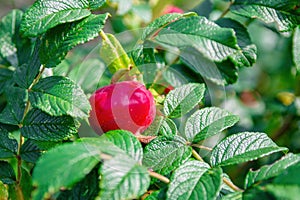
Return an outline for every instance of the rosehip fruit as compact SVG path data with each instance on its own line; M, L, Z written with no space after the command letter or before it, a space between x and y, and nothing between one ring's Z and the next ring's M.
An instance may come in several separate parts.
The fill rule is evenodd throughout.
M167 5L163 11L163 14L175 13L179 13L183 14L185 12L183 10L173 5L168 5L168 7Z
M121 129L130 131L134 134L138 135L146 129L153 121L155 117L156 112L156 108L153 96L145 87L144 85L138 82L132 81L123 81L125 82L120 82L106 86L97 90L89 99L92 107L92 110L90 115L89 120L91 127L97 132L95 133L101 134L111 130Z

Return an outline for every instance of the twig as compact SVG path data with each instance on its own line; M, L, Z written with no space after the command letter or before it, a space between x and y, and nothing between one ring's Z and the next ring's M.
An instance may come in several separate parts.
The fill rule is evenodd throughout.
M232 183L232 182L227 179L228 178L223 177L223 182L228 186L235 191L244 191L238 187Z
M207 147L202 145L197 144L193 144L190 146L195 147L209 151L212 151L212 148Z
M234 0L230 1L228 8L224 11L223 12L218 18L217 20L218 20L224 17L230 10L231 5L235 2L233 1Z
M169 184L170 182L170 180L166 177L153 171L148 170L149 173L151 177L158 179L163 182Z
M198 160L204 162L204 161L198 153L193 149L192 151L192 155Z

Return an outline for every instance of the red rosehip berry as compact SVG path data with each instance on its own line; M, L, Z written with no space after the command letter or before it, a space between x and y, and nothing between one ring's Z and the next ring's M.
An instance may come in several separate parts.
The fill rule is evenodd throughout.
M183 10L173 5L168 5L168 7L167 5L163 11L163 14L175 13L179 13L183 14L185 12Z
M92 109L89 119L90 124L92 128L97 132L95 133L101 134L111 130L121 129L130 131L134 134L138 135L146 129L153 121L155 117L156 112L156 108L153 96L145 87L144 85L138 82L132 81L125 81L109 85L99 89L90 97L90 101Z

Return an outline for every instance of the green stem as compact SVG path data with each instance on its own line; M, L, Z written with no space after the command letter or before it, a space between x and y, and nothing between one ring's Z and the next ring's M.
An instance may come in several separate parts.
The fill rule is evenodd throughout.
M151 177L155 178L165 183L169 184L170 182L170 180L166 177L162 175L155 172L151 171L148 170L149 173Z
M218 20L224 17L230 10L231 5L234 3L234 0L233 0L231 1L230 2L228 8L224 11L223 12L218 18L217 20Z
M19 200L23 200L24 198L24 196L22 190L20 186L22 175L22 170L21 172L22 164L22 160L20 155L21 153L21 146L23 142L23 137L20 133L20 139L19 143L16 157L17 159L17 171L16 188L15 188L17 195L17 199Z
M193 144L190 146L195 147L209 151L212 151L212 148L207 147L202 145L194 144Z
M193 149L192 152L192 156L193 154L194 158L202 162L204 162L204 161L198 153Z

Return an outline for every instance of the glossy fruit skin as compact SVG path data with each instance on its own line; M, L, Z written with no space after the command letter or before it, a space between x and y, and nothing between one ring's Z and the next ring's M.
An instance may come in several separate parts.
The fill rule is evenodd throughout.
M113 84L104 87L97 90L89 99L91 104L92 108L89 119L90 124L97 134L102 134L108 131L113 130L121 129L131 131L133 134L138 135L144 131L153 121L155 117L156 112L156 108L154 99L151 93L146 89L144 85L138 82L134 81L124 81Z
M164 8L163 13L164 14L175 13L179 13L183 14L185 12L183 10L173 5L168 5Z

